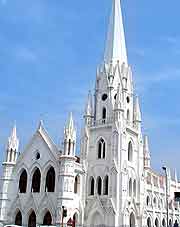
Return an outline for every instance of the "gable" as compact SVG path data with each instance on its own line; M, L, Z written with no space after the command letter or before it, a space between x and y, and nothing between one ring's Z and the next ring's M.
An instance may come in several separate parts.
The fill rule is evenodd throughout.
M37 131L32 138L30 142L26 147L23 153L18 157L16 168L25 164L28 169L35 163L38 163L42 168L48 161L55 162L57 161L58 154L58 150L51 140L50 141L50 137L46 133L41 130L37 130ZM39 155L37 155L39 152L40 156L41 157L36 157Z

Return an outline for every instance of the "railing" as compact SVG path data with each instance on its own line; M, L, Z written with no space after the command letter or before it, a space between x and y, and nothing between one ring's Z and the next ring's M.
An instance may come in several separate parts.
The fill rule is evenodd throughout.
M113 123L114 118L112 117L110 118L103 119L97 120L92 122L91 126L101 126L102 125L109 124Z
M97 120L94 121L94 119L91 123L90 121L89 124L90 127L101 126L108 124L112 124L114 121L114 117L111 117L109 118ZM138 127L134 122L126 120L126 122L127 126L135 129L138 129Z

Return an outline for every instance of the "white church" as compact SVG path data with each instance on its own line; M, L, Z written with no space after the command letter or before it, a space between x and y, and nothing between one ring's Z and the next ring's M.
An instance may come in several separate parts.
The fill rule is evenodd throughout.
M84 124L81 136L80 151L80 157L76 156L76 131L71 113L64 130L63 150L59 148L51 139L42 122L40 122L36 131L21 153L18 148L19 144L15 126L8 140L5 159L2 164L3 170L0 186L0 223L4 225L14 224L23 226L34 227L41 225L91 227L167 227L167 212L168 214L168 225L172 227L175 221L180 222L180 206L176 196L180 190L176 174L172 177L168 167L164 175L157 173L151 168L151 158L148 143L148 137L142 134L141 125L141 112L138 98L134 92L132 71L128 63L120 0L113 0L113 4L103 62L97 68L94 95L89 94L84 115Z

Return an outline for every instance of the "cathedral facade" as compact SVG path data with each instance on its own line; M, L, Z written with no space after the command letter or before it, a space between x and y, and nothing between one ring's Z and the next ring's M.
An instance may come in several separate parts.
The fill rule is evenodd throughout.
M15 126L8 141L1 180L0 203L0 221L1 225L13 224L31 227L38 225L93 227L154 227L167 226L167 212L168 214L168 225L172 226L175 221L180 222L180 207L176 197L180 189L176 174L172 177L169 169L166 167L166 176L156 173L151 167L151 159L148 141L148 137L142 133L141 125L142 121L139 100L134 91L132 70L128 63L120 0L113 0L112 11L103 62L97 68L94 94L89 93L84 115L84 125L81 136L80 151L80 157L76 156L76 131L71 113L64 130L63 149L59 149L49 136L42 121L22 153L18 151L19 142Z

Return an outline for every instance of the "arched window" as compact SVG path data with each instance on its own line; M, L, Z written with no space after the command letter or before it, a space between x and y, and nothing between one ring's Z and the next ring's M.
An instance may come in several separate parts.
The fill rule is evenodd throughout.
M104 188L102 189L104 189L103 191L104 193L102 194L107 195L108 195L108 189L109 181L109 177L107 176L105 176L103 184Z
M107 112L105 107L103 107L102 114L102 120L104 124L106 120L106 118Z
M136 180L134 180L133 185L133 196L136 197Z
M32 211L29 217L28 222L28 227L36 227L36 215L34 211Z
M100 195L101 195L102 191L102 181L101 177L98 177L97 180L97 194Z
M127 121L130 121L130 112L128 108L127 113Z
M172 220L170 218L169 223L169 227L172 227Z
M135 217L133 213L130 214L129 226L131 227L135 227Z
M133 158L133 148L131 140L128 145L128 161L132 162Z
M157 207L157 200L155 196L153 200L154 206L155 207Z
M73 222L74 226L73 224L74 227L78 224L78 214L76 212L73 216Z
M130 177L129 184L129 196L132 196L132 179Z
M20 211L18 211L15 218L15 225L22 226L22 215Z
M163 218L162 222L162 226L165 227L166 225L165 219Z
M26 193L27 185L27 173L25 169L24 169L20 176L19 183L19 192L22 193Z
M80 176L76 176L75 178L74 187L74 192L75 194L79 194L80 192Z
M151 221L150 217L148 217L147 222L147 227L151 227Z
M102 159L101 158L105 159L106 147L105 141L101 138L99 142L98 143L98 159Z
M55 188L55 171L53 167L50 167L50 168L47 173L46 178L46 182L45 191L50 192L54 192Z
M155 222L155 227L159 227L159 221L156 217Z
M49 211L47 211L44 217L43 221L43 225L50 226L48 225L52 225L52 219L51 215Z
M33 175L32 182L32 187L31 191L34 192L40 192L40 188L41 178L41 174L39 169L37 168L34 173Z
M149 206L150 206L150 197L148 195L146 198L146 205Z
M90 188L89 193L90 195L94 195L94 186L95 182L93 177L91 177L90 179L89 190Z

